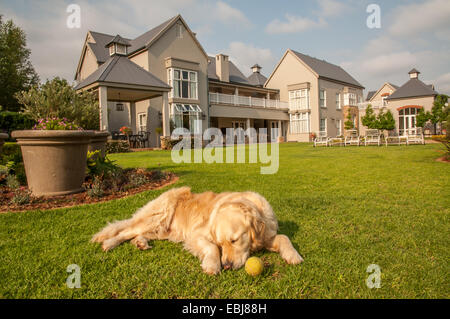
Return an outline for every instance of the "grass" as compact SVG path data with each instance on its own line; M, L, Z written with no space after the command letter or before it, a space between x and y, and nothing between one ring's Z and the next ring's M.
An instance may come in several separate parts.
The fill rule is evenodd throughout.
M49 211L32 211L24 213L9 213L0 215L0 298L449 298L450 198L450 167L448 163L435 162L440 145L386 147L314 148L307 144L281 144L280 149L280 168L276 175L260 175L260 164L173 164L169 152L160 151L111 155L123 167L158 167L175 172L181 178L175 186L188 185L196 192L211 190L218 192L251 190L263 194L273 206L279 220L280 232L289 236L306 262L296 266L287 266L277 254L264 251L256 253L269 264L261 276L252 279L243 269L223 272L215 277L204 274L197 259L182 249L182 245L163 241L152 242L153 248L142 253L127 243L105 254L99 246L89 243L90 238L108 222L129 217L135 210L167 189L146 192L135 196L106 203ZM70 289L66 287L67 267L70 263L81 266L81 289ZM365 283L368 276L366 269L372 263L381 267L381 289L368 289Z

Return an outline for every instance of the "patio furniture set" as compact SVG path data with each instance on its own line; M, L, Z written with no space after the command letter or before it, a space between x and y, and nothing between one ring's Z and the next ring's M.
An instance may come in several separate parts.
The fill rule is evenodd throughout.
M136 134L123 134L117 131L113 131L111 134L113 140L127 140L129 143L131 148L144 148L149 147L150 143L149 141L150 137L150 132L146 131L140 131Z
M382 144L389 145L396 145L425 144L424 136L421 128L413 128L415 129L404 130L402 135L396 134L385 136L377 129L370 129L366 131L364 136L359 135L358 130L349 130L345 136L337 137L328 137L326 132L319 132L314 140L314 147L321 146L345 146L358 145L356 146L365 145L363 146L374 145L381 146Z

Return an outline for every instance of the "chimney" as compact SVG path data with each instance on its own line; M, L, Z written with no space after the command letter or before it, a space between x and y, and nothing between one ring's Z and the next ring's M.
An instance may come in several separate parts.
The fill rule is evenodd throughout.
M219 78L219 80L225 82L229 82L229 63L228 56L223 54L219 54L215 56L216 62L216 73Z
M418 79L418 77L420 73L419 71L414 68L413 68L409 73L411 79Z
M254 74L255 73L260 73L260 70L263 68L257 64L255 64L255 65L251 67L251 68Z

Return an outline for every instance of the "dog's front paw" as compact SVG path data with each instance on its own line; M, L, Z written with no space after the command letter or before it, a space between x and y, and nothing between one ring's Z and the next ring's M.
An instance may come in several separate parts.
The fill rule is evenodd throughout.
M287 253L283 256L286 262L293 265L298 264L304 261L303 259L297 251L293 250Z
M113 239L107 239L109 240L105 240L102 245L102 248L105 252L110 250L117 246L116 241Z
M211 275L215 275L219 273L221 270L221 266L220 261L216 261L205 259L202 263L202 268L204 272Z

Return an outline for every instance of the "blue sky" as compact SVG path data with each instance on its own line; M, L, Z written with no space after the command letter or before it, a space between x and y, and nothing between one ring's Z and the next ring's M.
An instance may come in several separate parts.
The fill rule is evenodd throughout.
M414 67L421 71L421 79L425 82L434 84L439 92L450 94L450 0L383 1L347 0L272 1L260 0L160 0L40 1L10 1L0 0L0 12L7 19L11 18L26 31L29 45L32 51L32 62L43 80L59 75L72 81L87 30L92 30L134 38L178 13L182 15L209 54L226 53L246 74L250 74L250 66L257 62L264 67L262 71L267 77L287 48L320 58L343 67L369 90L376 90L386 81L401 85L408 80L408 71ZM81 29L67 29L66 24L67 15L66 8L71 2L81 6ZM366 11L367 6L373 3L379 5L381 10L381 29L369 29L365 23L369 15Z

